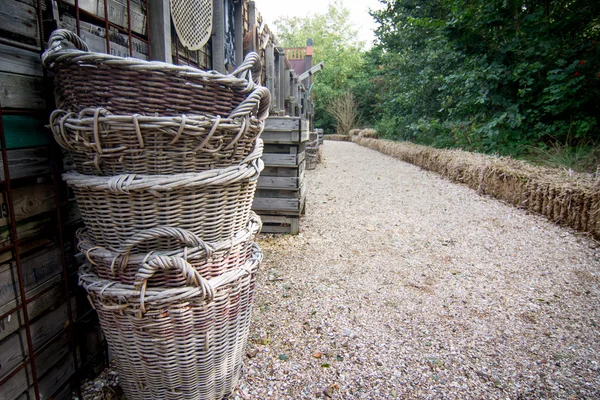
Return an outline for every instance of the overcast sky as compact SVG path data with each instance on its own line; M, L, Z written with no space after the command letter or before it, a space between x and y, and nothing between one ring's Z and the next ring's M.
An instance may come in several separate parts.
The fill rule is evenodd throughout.
M255 0L257 9L263 17L266 23L273 29L275 18L286 16L296 16L303 17L309 14L322 13L326 12L329 0L302 0L293 2L288 0ZM376 26L372 18L368 13L369 8L377 9L380 5L379 0L343 0L344 6L351 11L351 19L359 31L359 39L364 41L369 45L374 39L373 30Z

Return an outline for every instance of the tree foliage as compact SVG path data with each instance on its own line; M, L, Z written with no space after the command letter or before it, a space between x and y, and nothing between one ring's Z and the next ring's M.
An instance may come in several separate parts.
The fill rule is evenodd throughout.
M274 21L277 35L284 47L305 47L308 38L313 40L313 58L314 64L324 61L326 66L319 74L315 75L313 92L315 103L315 124L320 127L333 132L336 128L335 119L326 110L326 106L343 94L356 83L357 74L361 73L362 57L364 44L358 40L358 31L350 22L350 13L341 0L334 0L329 3L327 11L322 14L311 14L304 17L284 17Z
M376 46L365 55L360 84L353 86L364 116L388 137L415 141L426 144L508 154L522 154L525 148L561 145L597 144L600 135L600 3L596 0L438 0L380 0L384 8L372 13L378 24Z

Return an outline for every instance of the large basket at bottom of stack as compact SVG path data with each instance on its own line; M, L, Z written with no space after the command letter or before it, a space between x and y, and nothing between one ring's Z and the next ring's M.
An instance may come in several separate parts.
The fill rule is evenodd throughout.
M91 303L97 312L110 349L114 357L123 389L128 400L179 400L222 399L232 394L239 381L248 336L255 285L255 274L262 260L262 253L257 245L253 243L251 257L241 266L209 279L203 278L197 270L183 258L162 258L160 263L153 263L151 255L142 266L133 286L98 277L87 264L79 271L79 283L86 289ZM148 286L148 281L152 279L152 271L157 272L162 269L176 270L185 278L186 286L169 288L162 286L156 288Z

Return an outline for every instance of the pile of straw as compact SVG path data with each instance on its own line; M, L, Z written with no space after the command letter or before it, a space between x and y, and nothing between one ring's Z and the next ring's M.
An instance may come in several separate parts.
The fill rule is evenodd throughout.
M533 166L524 162L504 157L497 157L456 150L444 150L403 142L353 137L353 141L361 145L435 172L453 181L465 184L482 194L489 195L530 211L543 215L558 224L600 237L600 181L591 174L576 173L572 171Z

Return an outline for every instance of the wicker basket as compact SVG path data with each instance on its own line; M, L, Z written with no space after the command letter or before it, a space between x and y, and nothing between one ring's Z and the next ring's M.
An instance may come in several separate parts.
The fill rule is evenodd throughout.
M240 165L197 173L169 175L122 175L107 177L85 175L74 172L64 173L63 178L73 191L87 230L88 237L95 245L116 250L137 233L147 229L161 227L177 227L191 232L206 242L218 242L229 239L248 225L251 207L259 174L263 167L261 157L263 148L262 139L256 141L256 148ZM168 239L156 239L139 246L139 251L146 252L156 249L170 250Z
M151 116L178 116L182 114L229 117L243 116L248 114L248 104L243 101L250 97L262 95L259 106L254 115L261 119L268 114L270 101L268 93L259 87L261 66L257 53L249 53L242 64L230 75L224 75L214 71L205 71L190 67L119 57L101 53L89 52L86 44L76 34L64 29L53 31L48 43L48 49L42 56L42 64L55 74L56 92L55 93L57 108L73 112L79 112L87 108L103 108L113 113L126 115L139 114Z
M249 115L243 117L229 118L202 116L188 116L166 117L135 115L116 115L105 109L84 109L79 114L55 109L50 118L50 126L58 144L70 152L74 160L77 171L84 174L113 175L130 173L145 174L175 174L189 172L197 172L239 164L254 148L256 140L263 131L264 121ZM259 99L252 96L243 101L258 104ZM267 89L261 88L257 93Z
M137 287L113 282L102 279L85 268L80 271L80 283L87 291L91 302L98 313L101 325L116 363L122 387L128 400L147 400L151 399L172 400L212 400L221 399L233 392L239 380L248 334L255 283L255 273L262 258L260 251L255 245L252 258L243 267L207 281L200 277L190 264L173 264L169 266L180 270L190 284L186 287L166 289L147 288L147 280L140 278Z
M168 263L174 258L180 258L186 261L204 278L209 279L242 266L251 256L252 242L260 230L261 226L260 218L252 212L248 227L237 233L232 239L216 243L205 243L192 233L176 228L154 228L135 235L117 251L113 251L96 246L87 237L85 228L76 233L79 240L78 249L86 255L91 266L91 271L101 278L126 284L133 285L140 266L146 263ZM180 287L186 284L185 278L175 270L169 269L159 270L149 281L151 286L171 287ZM157 252L141 253L136 252L138 245L159 237L171 238L178 243L178 250Z

